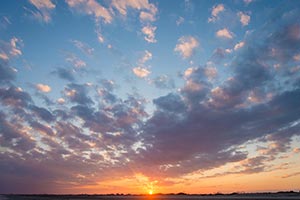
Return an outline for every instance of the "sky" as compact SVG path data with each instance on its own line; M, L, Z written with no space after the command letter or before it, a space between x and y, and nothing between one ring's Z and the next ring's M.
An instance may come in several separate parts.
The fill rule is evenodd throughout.
M253 192L291 190L299 191L300 179L300 0L274 0L270 1L248 0L217 1L195 0L34 0L2 0L0 7L0 193L55 193L59 194L82 193L172 193L182 192L191 193L210 193Z

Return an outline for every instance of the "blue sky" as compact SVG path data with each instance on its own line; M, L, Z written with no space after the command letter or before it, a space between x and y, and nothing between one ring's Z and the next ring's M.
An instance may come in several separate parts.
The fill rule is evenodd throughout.
M207 188L205 192L234 191L235 187L225 177L245 175L245 179L240 180L238 190L264 191L287 189L295 189L299 182L295 179L300 174L295 167L299 162L299 154L300 44L299 2L295 1L207 1L177 0L171 1L125 0L100 1L94 0L47 0L1 1L0 16L0 150L1 155L0 178L7 181L7 185L1 185L0 193L54 192L63 193L83 191L95 193L123 192L144 193L151 189L157 192L174 192L181 188L188 192L200 192L187 185L196 179L215 180L210 187L201 182L196 186ZM284 179L286 183L279 186L244 188L243 182L248 179L248 175L263 177L268 175L277 181ZM223 187L215 187L218 178L225 178ZM282 174L277 178L267 174L271 172ZM43 181L35 180L35 176L40 176ZM30 184L19 183L19 178Z

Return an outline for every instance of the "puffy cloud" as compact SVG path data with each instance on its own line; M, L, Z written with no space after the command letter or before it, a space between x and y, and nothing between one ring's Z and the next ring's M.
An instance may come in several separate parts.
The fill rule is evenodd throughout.
M226 28L222 28L224 29L221 29L216 32L216 36L220 38L232 39L234 36L234 34Z
M59 98L58 100L57 98L57 103L62 104L66 103L65 102L65 99L63 98Z
M234 50L237 50L241 48L245 45L245 42L242 41L238 43L234 46Z
M211 16L208 20L208 22L214 22L219 19L219 16L218 16L221 12L225 11L225 8L223 4L217 4L219 5L215 5L212 9L211 14Z
M241 23L243 26L247 26L249 23L251 18L249 14L248 16L247 14L242 12L238 12L237 14Z
M82 13L93 16L97 19L95 20L103 19L105 23L111 23L113 19L112 15L111 14L108 9L104 7L99 3L95 0L66 0L66 2L70 8Z
M145 78L146 77L151 73L147 68L140 67L136 67L132 69L133 73L137 76L141 78Z
M42 92L47 93L51 91L51 87L49 85L43 84L36 84L36 89L37 89Z
M48 23L51 21L51 11L56 7L54 3L50 0L29 0L29 2L33 5L34 5L37 10L38 11L32 11L34 17L43 22Z
M151 43L155 43L158 41L155 38L155 32L157 28L157 27L149 25L145 26L144 26L141 31L143 31L141 32L145 35L144 38L147 42Z
M180 53L181 56L186 59L187 58L191 57L195 50L199 45L199 44L198 40L194 37L190 36L183 36L178 39L178 44L175 46L174 51Z

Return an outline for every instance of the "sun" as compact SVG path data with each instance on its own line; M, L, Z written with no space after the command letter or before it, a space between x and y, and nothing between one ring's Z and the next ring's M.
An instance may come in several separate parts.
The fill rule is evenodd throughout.
M148 193L150 195L154 194L153 193L153 190L149 190Z

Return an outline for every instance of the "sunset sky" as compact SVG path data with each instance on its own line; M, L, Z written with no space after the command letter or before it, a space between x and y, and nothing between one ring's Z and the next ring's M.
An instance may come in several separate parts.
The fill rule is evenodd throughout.
M196 0L0 0L0 193L135 193L207 193L254 192L288 190L300 191L300 0L263 1L255 0L212 1Z

